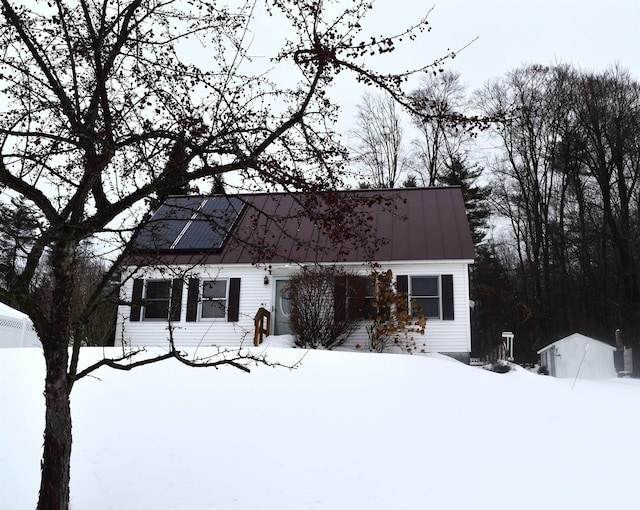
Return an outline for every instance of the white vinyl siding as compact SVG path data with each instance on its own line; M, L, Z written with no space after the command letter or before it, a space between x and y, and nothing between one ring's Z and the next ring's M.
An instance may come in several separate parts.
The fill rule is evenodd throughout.
M115 345L145 346L167 345L169 337L169 327L173 328L173 336L175 344L180 347L211 346L211 345L235 347L241 345L252 345L253 339L254 317L260 307L270 308L272 285L264 285L264 269L248 265L238 265L228 268L220 268L216 266L195 267L175 267L171 275L185 273L185 286L191 276L203 280L227 280L227 297L229 290L229 281L233 278L241 278L241 286L239 302L239 319L236 323L218 319L200 320L199 312L197 322L186 322L188 292L182 292L180 322L156 321L129 321L130 306L119 306L117 319ZM125 299L131 299L133 287L133 279L129 279L123 286L121 292ZM146 271L137 271L136 278L158 278L160 274L150 269Z
M203 281L241 278L238 322L230 322L219 320L200 320L193 322L186 322L187 292L182 293L180 322L156 321L129 321L130 307L123 305L119 307L115 341L117 346L123 344L137 346L167 345L169 335L168 327L173 327L173 337L177 346L184 347L207 345L230 346L253 345L254 316L261 306L273 313L276 278L289 276L299 268L293 265L273 268L273 274L266 273L263 267L237 264L224 267L213 266L193 267L175 267L172 275L185 273L185 283L190 278L198 278ZM470 329L468 262L437 262L419 263L413 262L379 263L382 268L392 270L394 275L420 276L449 274L453 276L454 320L428 319L424 336L417 335L415 339L419 346L424 343L426 352L469 353L471 348ZM362 321L362 325L347 341L346 345L352 347L359 345L363 348L367 347L366 321ZM136 278L159 279L163 277L162 272L149 270L136 272ZM128 279L121 290L124 301L130 300L132 295L133 279ZM369 275L368 266L361 264L342 266L363 275ZM265 286L265 274L268 282ZM272 326L275 321L272 315Z
M464 262L456 263L457 262L401 263L380 263L383 268L392 270L395 277L399 275L408 275L410 281L412 276L441 275L449 274L453 276L454 320L443 320L436 318L428 318L424 335L414 335L414 339L420 350L424 346L425 352L457 353L469 353L471 349L468 264ZM367 322L365 320L358 329L347 341L347 347L367 349L368 341L366 326Z

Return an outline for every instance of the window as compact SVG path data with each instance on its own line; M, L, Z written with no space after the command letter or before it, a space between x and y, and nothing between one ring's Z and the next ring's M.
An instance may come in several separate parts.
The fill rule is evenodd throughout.
M193 322L204 320L224 318L229 322L237 322L239 318L240 296L240 278L200 280L200 278L189 278L187 296L186 322Z
M226 318L227 302L227 280L203 280L202 285L201 310L201 318L207 319Z
M342 294L346 298L344 311L340 312L341 308L338 303L333 303L338 314L346 312L349 318L357 320L371 318L374 312L372 308L374 284L370 277L354 274L347 274L336 279L335 292L336 299L342 299Z
M422 315L428 318L440 318L440 280L438 276L410 276L411 310L413 317Z
M292 295L291 289L288 285L284 286L277 297L278 301L279 309L282 313L283 317L288 319L291 314L292 305L291 301Z
M443 274L439 276L417 276L397 275L397 288L399 293L401 292L410 297L408 304L412 307L412 315L417 316L422 315L428 318L441 319L446 321L455 320L454 291L454 279L452 274Z
M181 279L174 279L172 280L147 280L145 285L144 316L144 320L166 320L170 318L173 321L180 321L181 315L182 287L183 283Z
M171 280L165 279L155 279L145 280L137 277L133 282L130 317L130 321L151 320L171 320L176 322L181 320L181 313L183 280L179 278Z
M368 278L363 304L362 309L362 318L366 320L373 319L375 318L377 310L374 306L375 296L374 298L376 284L372 277Z
M170 299L171 293L171 280L148 280L146 283L146 291L144 313L144 319L167 319L169 314Z

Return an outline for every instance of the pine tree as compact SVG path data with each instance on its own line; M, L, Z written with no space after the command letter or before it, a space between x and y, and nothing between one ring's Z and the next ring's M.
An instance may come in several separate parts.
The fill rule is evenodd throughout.
M487 354L493 346L492 341L496 335L495 327L500 328L502 324L499 320L486 320L488 313L501 291L492 278L497 273L494 264L497 260L482 243L486 235L487 224L491 213L488 203L488 198L491 191L489 187L480 186L477 182L481 176L483 169L477 165L469 166L464 155L455 155L447 162L445 171L440 178L440 185L460 186L462 192L474 244L476 248L476 262L470 273L471 298L475 305L472 315L472 350L477 354Z
M8 204L0 203L0 286L4 287L15 275L15 268L21 267L31 248L31 243L38 234L40 226L37 218L25 200L19 199L14 199Z
M405 180L403 181L402 186L406 188L413 188L418 186L417 177L415 174L409 174Z
M468 165L465 157L461 155L455 155L447 162L445 172L440 178L440 184L451 186L460 186L461 188L474 243L477 247L485 238L488 221L491 213L488 203L488 198L491 191L490 187L478 185L478 181L482 174L483 168L476 165L470 166Z

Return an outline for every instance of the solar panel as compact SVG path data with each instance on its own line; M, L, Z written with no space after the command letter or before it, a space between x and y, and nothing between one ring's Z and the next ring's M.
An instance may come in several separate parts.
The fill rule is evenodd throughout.
M217 196L208 198L196 215L189 223L187 227L171 249L185 251L220 250L226 237L233 227L243 207L243 201L236 197Z
M166 200L161 207L157 210L149 221L139 233L133 245L133 250L150 251L162 251L169 250L172 246L177 238L187 225L192 217L196 214L203 201L203 197L174 197Z

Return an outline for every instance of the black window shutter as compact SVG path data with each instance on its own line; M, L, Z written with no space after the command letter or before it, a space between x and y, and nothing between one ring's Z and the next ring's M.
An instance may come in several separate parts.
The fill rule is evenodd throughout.
M454 306L453 283L453 275L441 275L442 293L442 316L443 320L454 320Z
M199 296L199 287L200 283L198 278L190 278L188 282L187 305L186 317L186 321L191 322L197 321L198 304Z
M409 304L408 275L398 275L396 278L397 292L398 296L404 298L405 302L405 308L399 311L407 312Z
M170 318L173 322L179 322L181 318L181 309L182 297L183 279L174 279L173 278L171 288Z
M130 321L141 321L141 309L144 283L144 279L134 279L133 283L132 300L131 308L130 313Z
M240 278L230 278L229 283L229 292L228 315L227 322L237 322L239 319L239 309L240 287Z

